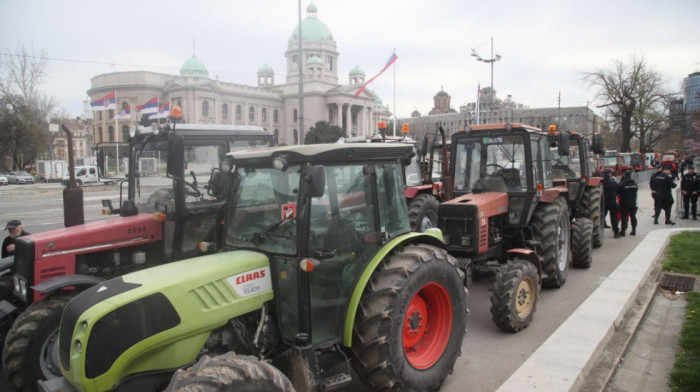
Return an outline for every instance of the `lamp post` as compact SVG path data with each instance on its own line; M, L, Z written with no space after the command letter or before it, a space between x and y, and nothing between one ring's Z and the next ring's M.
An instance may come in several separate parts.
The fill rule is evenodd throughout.
M495 97L493 86L493 78L494 62L501 60L501 55L497 54L494 57L493 48L493 39L491 36L491 58L487 59L482 58L476 51L474 48L471 48L472 53L471 56L475 57L477 61L486 63L490 63L491 67L491 81L490 86L491 92L490 90L491 95L490 104L490 117L495 118L493 111L493 104Z

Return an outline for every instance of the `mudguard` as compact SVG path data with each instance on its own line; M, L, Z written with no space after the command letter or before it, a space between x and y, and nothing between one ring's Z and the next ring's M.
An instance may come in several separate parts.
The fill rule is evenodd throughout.
M88 289L73 299L64 312L59 337L59 355L63 375L81 392L110 390L125 378L135 374L182 367L194 361L212 331L222 326L231 318L260 309L264 303L273 299L269 260L264 254L250 251L231 251L189 259L131 273ZM161 314L164 308L171 313L172 326L134 339L132 331L147 330L160 320L140 321L150 313ZM133 318L125 310L139 308L143 316ZM143 325L126 326L127 320L139 320ZM100 337L113 336L114 342L102 343ZM160 301L158 306L148 300L155 297ZM95 339L89 340L94 331ZM91 351L95 358L89 358Z
M370 278L382 260L392 251L397 248L401 247L405 244L418 242L440 247L445 248L441 229L435 228L431 228L422 233L411 232L394 238L383 246L368 263L364 271L360 276L351 296L346 313L345 324L343 336L343 345L347 347L352 347L352 334L356 312L363 292Z
M75 286L92 286L105 281L105 279L99 277L88 275L79 275L67 275L58 277L41 283L32 287L34 290L44 294L48 294L52 292L63 288Z

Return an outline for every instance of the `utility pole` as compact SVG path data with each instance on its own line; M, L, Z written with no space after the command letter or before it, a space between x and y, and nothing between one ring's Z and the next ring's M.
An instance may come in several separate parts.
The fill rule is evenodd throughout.
M304 101L303 70L302 63L303 65L302 48L302 21L301 4L301 0L298 0L298 24L299 28L298 41L298 54L299 90L299 114L298 118L299 124L299 144L304 144Z

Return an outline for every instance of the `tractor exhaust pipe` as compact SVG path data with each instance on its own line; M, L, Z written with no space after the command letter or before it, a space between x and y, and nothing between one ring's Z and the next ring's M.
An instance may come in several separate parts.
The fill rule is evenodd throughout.
M67 227L84 224L83 194L83 190L76 185L75 176L75 170L73 148L73 139L72 134L68 128L63 124L60 125L67 136L68 162L68 168L70 177L68 186L63 191L64 219L64 226Z

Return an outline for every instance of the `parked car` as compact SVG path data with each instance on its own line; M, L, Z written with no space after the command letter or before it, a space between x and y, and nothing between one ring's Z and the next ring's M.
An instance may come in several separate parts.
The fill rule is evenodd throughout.
M0 185L8 185L8 181L7 178L4 173L0 173Z
M23 171L16 171L10 173L7 177L8 182L14 184L34 184L34 177Z

